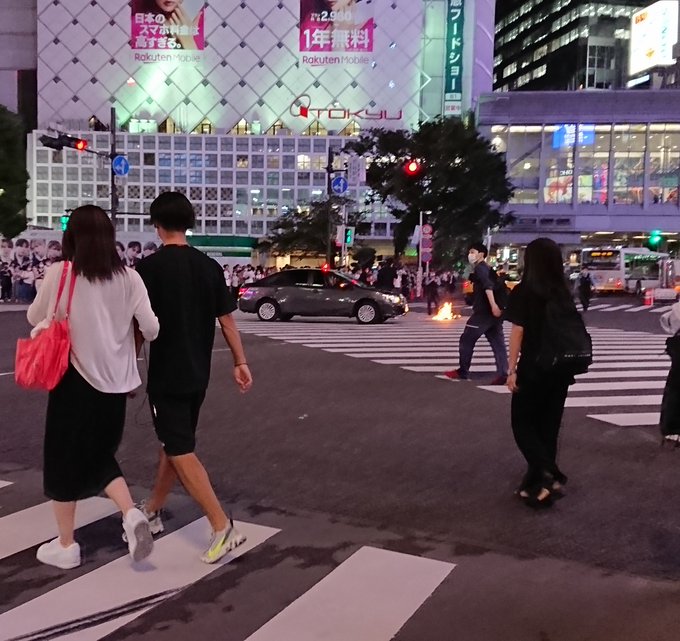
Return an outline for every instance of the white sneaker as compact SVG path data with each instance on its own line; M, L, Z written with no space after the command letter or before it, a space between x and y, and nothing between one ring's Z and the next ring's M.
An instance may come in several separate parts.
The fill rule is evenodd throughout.
M148 520L151 534L155 536L164 532L164 525L162 521L162 509L152 512L148 511L146 507L146 501L144 500L135 506L141 511ZM124 531L122 535L122 540L127 543L128 542L126 533Z
M233 525L231 518L227 530L213 533L210 546L201 557L201 561L205 563L211 564L216 562L226 555L230 551L246 542L246 536L240 533Z
M57 538L40 546L37 551L36 556L37 560L45 564L57 567L63 569L72 569L79 566L81 562L80 546L76 541L67 547L62 547L58 537Z
M123 526L127 541L130 555L135 562L140 561L149 556L153 548L153 538L150 530L148 518L137 508L131 508L123 519Z

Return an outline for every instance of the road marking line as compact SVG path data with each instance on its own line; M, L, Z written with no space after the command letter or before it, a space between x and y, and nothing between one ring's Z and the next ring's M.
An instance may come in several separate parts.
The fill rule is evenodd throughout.
M653 381L632 381L587 383L578 383L571 385L569 389L570 393L575 392L611 391L634 390L657 389L663 389L665 386L665 380L657 380Z
M566 401L565 407L579 407L583 408L590 407L605 407L609 406L614 407L634 406L638 405L642 406L651 405L661 405L662 395L639 395L637 396L606 396L592 397L588 396L584 397L568 397Z
M437 378L443 378L450 381L447 377L443 376L443 371L454 368L456 366L449 361L448 367L445 365L441 365L437 367L419 366L406 366L399 368L404 370L421 373L433 373L437 372L442 373L442 376L437 376ZM475 365L472 369L472 374L484 372L496 372L496 367L491 365L487 366L479 366Z
M600 304L598 305L590 306L588 311L592 311L600 309L600 310L605 309L611 307L611 304Z
M0 480L0 489L11 485L14 483L9 481Z
M653 361L641 361L619 362L596 362L591 365L589 369L606 369L614 372L619 371L615 368L626 369L638 369L660 367L658 366L664 365L657 360Z
M356 640L389 641L433 593L455 566L449 563L370 547L363 547L313 587L249 637L245 641L280 641L285 640L306 641L343 641Z
M627 309L633 306L632 304L624 304L622 305L615 306L601 311L611 312L620 311L626 309Z
M51 501L49 501L0 518L0 560L38 544L56 537L58 532L54 517ZM93 497L80 502L76 511L76 529L115 513L119 510L111 500L99 497Z
M621 427L646 426L658 426L660 419L660 412L651 412L649 413L634 413L612 414L599 414L589 415L587 417Z
M642 311L646 309L651 309L651 306L647 305L639 305L641 306L634 307L625 311L630 312L638 312Z
M663 306L665 307L650 309L651 313L664 313L672 309L672 306Z
M96 641L136 618L153 606L201 579L264 542L280 530L247 523L238 523L237 527L248 537L247 541L225 557L226 562L209 565L201 562L198 557L207 544L208 520L202 518L157 541L148 561L134 566L127 555L60 586L0 616L0 629L6 639L27 635L33 638L67 638L71 641Z
M656 370L630 371L610 371L590 372L576 376L576 380L591 379L607 379L630 378L666 378L668 374L668 369L660 369Z
M0 377L12 376L14 373L14 371L9 372L1 373L0 372Z

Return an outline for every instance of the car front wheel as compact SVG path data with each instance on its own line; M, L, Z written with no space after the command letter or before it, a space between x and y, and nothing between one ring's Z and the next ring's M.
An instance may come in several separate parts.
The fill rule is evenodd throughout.
M269 299L265 299L258 304L257 309L258 318L262 321L269 322L276 321L280 314L280 309L276 301Z
M357 322L360 324L370 324L380 322L380 313L378 308L373 302L367 301L363 301L358 306L356 314Z

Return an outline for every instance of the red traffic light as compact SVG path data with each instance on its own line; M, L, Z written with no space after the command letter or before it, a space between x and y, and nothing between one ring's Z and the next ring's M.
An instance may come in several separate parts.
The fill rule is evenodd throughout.
M79 151L84 151L87 147L87 141L82 139L78 139L75 143L74 147Z
M415 160L409 160L405 166L405 171L407 175L411 176L415 176L419 174L421 170L421 165L419 161Z

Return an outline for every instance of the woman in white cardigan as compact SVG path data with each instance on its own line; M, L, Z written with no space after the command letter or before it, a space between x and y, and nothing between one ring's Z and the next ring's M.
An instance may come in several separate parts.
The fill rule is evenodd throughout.
M153 341L159 333L159 323L151 308L146 288L136 272L123 266L116 251L114 229L106 213L98 207L87 205L73 211L63 238L63 256L70 263L58 263L48 268L38 295L28 311L28 321L39 328L49 319L56 302L62 270L68 269L65 289L58 306L57 319L65 317L72 272L76 276L69 320L72 342L69 367L63 379L49 395L44 446L44 492L53 502L59 537L39 547L37 557L41 562L65 569L77 567L81 562L80 548L74 537L75 502L105 492L121 510L130 553L135 562L145 558L151 551L153 543L146 518L135 506L115 456L123 435L127 394L141 384L137 366L134 333L135 320L145 340Z

